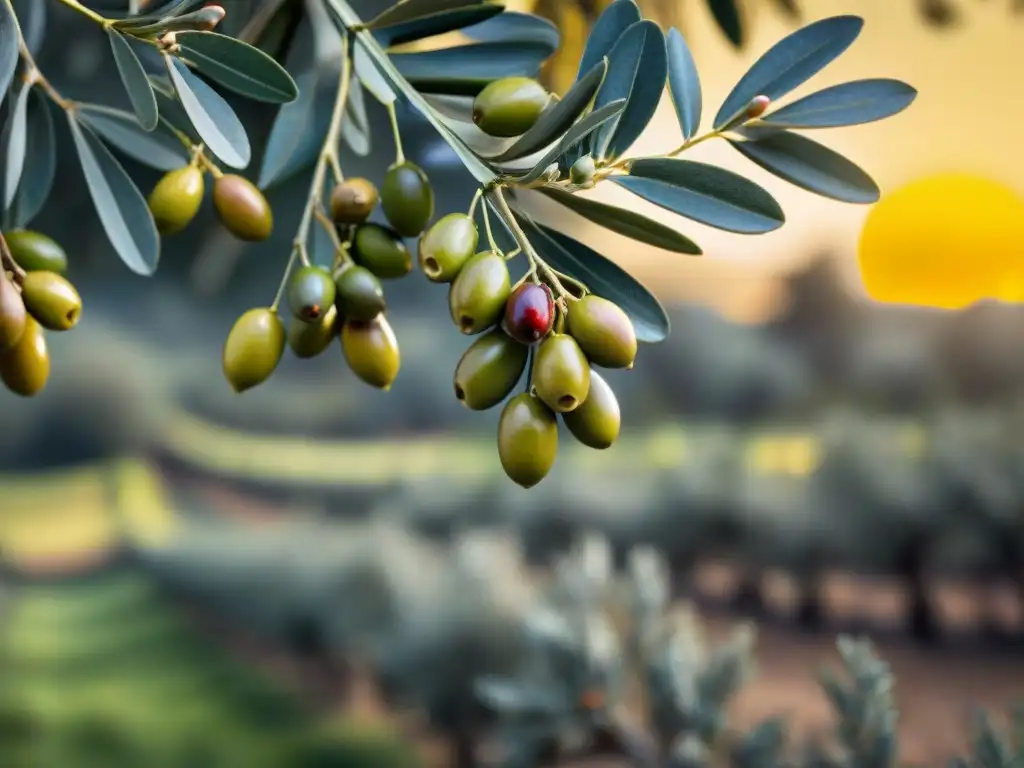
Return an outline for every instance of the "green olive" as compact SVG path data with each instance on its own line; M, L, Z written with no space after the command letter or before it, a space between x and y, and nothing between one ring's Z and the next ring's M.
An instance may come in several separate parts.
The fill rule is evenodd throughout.
M22 297L26 309L44 328L54 331L66 331L74 327L80 319L82 307L81 299L76 289L67 279L56 273L45 271L27 272L22 284Z
M166 236L180 232L192 221L198 212L204 196L205 185L203 172L196 166L190 165L166 173L153 189L148 199L148 203L159 233Z
M341 341L344 356L351 370L364 382L383 391L389 390L399 371L400 365L400 351L396 337L385 315L382 314L369 322L345 321L341 333Z
M3 233L11 254L15 262L23 269L27 271L50 271L62 274L67 270L67 257L65 251L52 239L40 233L29 230L20 229Z
M403 237L415 237L421 234L433 215L434 209L434 194L428 178L422 170L412 162L405 161L393 165L387 170L381 191L381 202L386 218L393 228Z
M502 316L511 291L510 277L504 255L491 251L483 251L469 259L449 288L449 307L452 320L463 334L470 335L480 333L498 323Z
M496 405L506 398L520 379L527 363L529 348L513 339L498 327L474 341L463 354L456 367L454 378L455 397L470 410L486 410Z
M524 133L533 126L550 101L550 94L536 79L517 76L505 78L491 82L477 95L473 103L472 118L474 123L485 133L492 136L506 138L518 136Z
M368 218L379 202L380 197L376 186L369 180L357 177L346 179L332 190L330 202L332 217L335 222L340 225L361 224Z
M542 342L537 350L533 366L532 377L533 386L538 397L552 409L557 412L566 413L574 410L586 401L589 391L591 370L586 357L573 337L566 334L553 333Z
M570 303L567 315L566 330L576 340L592 364L606 368L632 368L637 350L637 341L633 325L626 313L617 304L598 296L589 293L581 299Z
M597 372L591 370L589 390L586 400L573 411L562 414L563 420L570 431L582 444L595 449L605 449L611 446L618 437L621 425L621 418L619 404L612 388Z
M373 274L382 279L390 279L399 278L409 273L412 268L412 257L408 249L397 232L389 228L376 224L363 224L357 228L354 239L354 251L353 256L356 262L370 270Z
M295 356L303 359L315 357L322 353L337 335L338 329L338 312L335 306L331 305L319 320L307 323L294 318L289 325L287 336L287 343Z
M5 273L0 268L0 351L11 349L20 341L25 330L27 318L27 312L21 295L12 281L8 279Z
M424 273L432 282L447 283L455 279L465 264L475 252L478 241L478 229L472 218L464 213L453 213L441 218L427 230L420 240L418 252L419 263Z
M322 267L310 265L299 268L290 276L287 288L288 302L294 317L304 322L312 322L321 318L328 308L334 305L336 296L335 283L330 273Z
M50 372L50 360L44 330L34 318L28 314L23 334L16 345L0 353L0 379L12 393L25 397L31 397L42 391L46 385Z
M285 329L277 313L269 308L254 308L246 312L236 321L227 338L223 349L222 360L224 375L236 393L240 393L256 386L270 378L281 360L286 342Z
M501 464L508 477L524 488L533 487L547 476L555 461L558 449L558 431L556 417L548 407L535 396L523 393L513 398L505 406L500 416L498 430L498 451Z
M213 190L213 204L217 217L226 229L241 240L248 242L259 242L269 238L273 230L273 213L268 201L261 191L249 180L237 174L225 174L215 180Z
M387 308L383 289L377 277L365 267L351 264L337 272L335 277L336 293L335 301L344 319L367 322L375 318Z
M586 154L574 162L570 169L570 180L574 185L583 186L590 184L593 180L594 174L596 170L596 165L592 155Z

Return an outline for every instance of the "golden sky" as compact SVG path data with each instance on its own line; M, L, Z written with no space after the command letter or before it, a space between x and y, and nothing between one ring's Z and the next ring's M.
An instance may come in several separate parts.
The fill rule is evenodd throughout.
M1018 138L1024 118L1024 18L1012 16L1004 2L964 2L963 24L944 31L925 26L912 0L803 0L806 21L844 13L859 14L867 20L862 34L849 50L786 100L791 100L825 86L865 77L895 77L916 86L920 96L904 113L874 124L812 132L811 136L853 159L873 175L884 193L921 176L951 170L987 175L1024 193L1024 158ZM773 275L828 247L850 267L851 285L856 291L858 278L854 261L858 233L869 207L833 202L798 189L759 169L722 142L710 142L695 148L685 156L737 170L773 192L788 214L784 228L766 235L745 236L722 232L673 216L607 183L593 194L602 199L639 208L652 217L678 227L703 245L705 256L695 258L656 251L578 220L580 237L625 265L664 299L683 297L712 303L737 318L758 311L773 295ZM718 32L703 2L686 2L685 32L702 76L705 128L730 88L761 53L794 28L766 2L749 2L751 34L744 53L735 52ZM680 143L674 113L666 94L661 109L631 154L649 154L667 151Z

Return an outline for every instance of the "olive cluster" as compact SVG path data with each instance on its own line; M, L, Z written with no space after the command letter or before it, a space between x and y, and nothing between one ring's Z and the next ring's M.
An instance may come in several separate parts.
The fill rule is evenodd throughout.
M222 225L236 237L247 242L259 242L267 239L273 231L273 217L271 207L262 192L249 180L236 174L224 174L203 158L202 163L214 178L212 199L215 212ZM200 161L203 156L197 155L194 161L187 166L167 172L155 186L147 201L159 233L164 236L173 235L185 229L192 221L199 211L205 196L205 174Z
M596 449L607 449L618 438L621 412L612 388L592 367L632 368L637 348L636 334L629 318L615 303L592 294L555 296L552 287L531 271L513 287L505 255L493 248L477 251L479 235L475 222L465 213L452 213L440 219L420 238L419 261L423 272L432 282L449 284L448 301L452 321L464 335L480 335L465 351L454 370L454 396L471 410L488 410L508 398L530 363L528 390L506 402L498 423L499 460L510 479L527 489L539 483L552 468L558 449L558 414L573 435L583 444Z
M251 309L240 317L229 334L223 350L224 374L237 393L266 381L278 366L287 345L297 358L312 358L322 353L338 337L349 368L366 384L388 391L400 368L400 349L386 314L386 300L381 280L402 278L412 270L412 256L403 239L420 235L434 214L434 192L425 173L413 163L403 160L388 168L380 190L366 178L350 178L336 185L330 195L329 220L322 223L329 227L338 245L331 269L305 261L285 279L285 296L292 316L287 331L275 307ZM387 225L367 221L379 204L383 210Z
M50 360L45 331L68 331L76 326L81 316L82 302L77 290L62 274L67 268L66 254L55 241L37 232L22 229L11 231L0 237L0 256L4 265L0 270L0 379L8 390L23 397L32 397L43 390L50 375Z

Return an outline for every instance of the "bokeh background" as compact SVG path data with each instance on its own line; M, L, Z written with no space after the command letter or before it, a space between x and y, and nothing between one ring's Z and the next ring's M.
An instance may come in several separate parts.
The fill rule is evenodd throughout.
M467 342L448 321L444 293L417 274L389 285L389 309L402 349L402 373L389 394L368 389L347 372L340 351L309 362L286 358L274 380L242 396L232 395L220 372L220 345L235 316L274 295L308 181L303 176L275 191L276 235L259 246L244 246L222 233L209 213L166 243L158 277L146 281L125 271L106 243L65 140L58 186L35 226L64 243L87 310L74 336L51 335L54 373L44 395L28 402L0 392L0 551L3 561L0 664L0 766L101 766L412 765L409 753L332 759L319 740L323 731L348 733L350 755L397 729L408 739L443 730L444 690L466 675L446 638L466 621L466 598L452 594L458 568L450 547L481 531L491 532L487 593L469 612L488 627L490 605L522 603L530 581L583 530L603 532L619 558L634 543L656 543L671 560L677 595L698 601L716 632L744 616L760 622L761 676L739 697L738 718L787 713L801 729L819 728L826 713L812 676L837 631L863 631L875 638L896 672L906 755L933 766L965 742L968 705L1004 706L1024 690L1024 360L1018 350L1024 307L985 299L957 311L876 303L864 292L857 267L858 238L869 209L820 199L767 175L724 145L706 142L690 155L743 173L771 190L788 214L783 229L757 238L722 233L645 206L645 214L680 227L705 248L702 258L668 255L567 217L558 226L599 248L645 281L670 310L674 332L664 344L642 348L635 370L611 374L626 425L620 443L600 454L565 443L552 475L528 492L503 478L494 443L497 413L469 413L452 396L451 373ZM1006 2L964 2L955 24L936 28L910 0L802 0L802 20L853 12L867 19L858 43L800 91L862 77L896 77L921 93L908 111L883 123L829 131L822 141L864 166L887 194L936 174L961 173L1023 193L1024 161L1013 136L1024 106L1020 75L1024 22ZM924 276L937 260L965 271L991 256L1019 257L1024 219L996 219L982 200L965 198L961 216L935 215L936 198L923 196L887 222L894 242L913 249ZM721 34L704 3L661 1L646 10L685 31L702 76L706 104L720 100L753 60L798 23L771 2L745 2L746 40L738 51ZM123 99L104 35L54 3L40 66L69 97L111 103ZM403 114L406 152L428 170L442 212L466 209L474 187L456 159L415 114ZM668 100L634 151L657 153L679 143ZM370 158L345 157L346 173L380 180L394 150L381 141ZM565 25L570 50L587 15L567 4L537 7ZM434 719L399 723L383 700L398 695ZM238 103L258 146L273 113ZM157 174L125 161L145 190ZM442 748L427 754L441 766L455 760ZM554 65L547 74L556 87L566 74ZM614 190L599 190L602 200L625 202Z

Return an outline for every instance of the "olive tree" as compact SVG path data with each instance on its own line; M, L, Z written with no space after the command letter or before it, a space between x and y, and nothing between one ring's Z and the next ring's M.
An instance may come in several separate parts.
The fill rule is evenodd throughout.
M558 452L559 416L576 440L595 449L608 449L619 435L620 413L615 393L596 369L630 369L640 343L658 343L669 335L669 318L653 295L616 263L544 220L543 211L571 211L623 236L678 254L699 255L699 245L676 229L584 194L600 184L616 185L642 200L698 222L741 234L762 234L782 226L786 215L769 192L735 172L680 157L697 144L722 139L751 161L797 186L837 200L865 205L879 198L876 183L854 163L796 131L882 120L908 107L917 93L902 81L875 78L838 84L778 107L777 103L847 50L864 26L859 16L828 17L793 32L762 55L706 121L699 73L682 33L643 18L634 0L612 1L592 26L572 86L558 96L537 81L540 66L559 49L559 32L549 21L483 0L405 0L376 13L362 13L348 0L268 0L223 6L191 0L97 4L74 0L1 0L0 5L0 93L5 97L0 299L0 376L9 391L27 397L42 393L51 373L47 334L71 331L82 317L82 299L64 274L68 259L60 243L29 227L53 190L63 130L113 252L139 277L156 273L163 240L188 228L208 198L225 231L240 242L262 242L283 225L294 232L276 295L254 300L225 335L222 372L235 393L248 391L270 379L286 351L303 360L322 354L336 339L355 377L375 388L389 390L402 365L398 341L389 321L384 285L417 270L447 291L451 322L472 341L454 368L454 397L472 411L503 406L498 425L498 451L505 473L520 486L533 487L549 473ZM35 59L51 4L62 6L105 33L130 109L71 99L46 75ZM404 151L402 109L412 109L445 141L478 186L467 210L437 211L431 179ZM660 153L637 157L629 151L653 116L667 87L678 118L681 135ZM265 192L297 173L308 176L309 186L298 222L276 221ZM236 98L280 107L259 158ZM349 158L365 156L378 141L391 142L394 160L373 179L345 175ZM124 155L164 174L146 195L118 159ZM406 44L461 30L459 42L410 51ZM383 111L391 136L370 129L376 109Z

